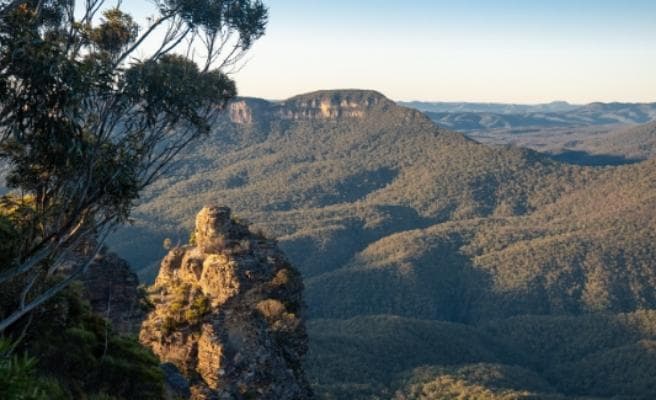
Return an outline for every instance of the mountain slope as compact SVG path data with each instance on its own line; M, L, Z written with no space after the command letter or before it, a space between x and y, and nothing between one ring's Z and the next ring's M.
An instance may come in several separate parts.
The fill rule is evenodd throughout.
M361 398L429 399L452 398L491 399L549 399L604 398L651 399L656 395L650 370L656 361L653 342L656 338L656 313L652 311L639 311L634 313L594 315L579 317L527 316L495 321L477 326L385 316L369 316L346 320L314 320L308 326L312 338L307 371L314 377L318 395L338 399Z
M308 280L308 299L312 316L329 318L388 313L413 317L465 321L528 313L576 313L593 310L631 311L634 307L655 307L652 240L654 223L655 163L611 169L585 168L558 163L531 151L509 148L490 148L434 126L422 113L395 105L378 93L363 91L338 91L307 94L278 104L249 99L233 104L229 117L217 122L215 134L188 152L167 179L161 181L138 209L139 224L114 243L127 255L150 256L138 240L161 243L143 232L154 232L186 240L186 234L176 232L199 206L219 199L256 224L280 238L281 244Z
M143 278L153 277L164 237L186 243L194 211L207 203L227 204L257 228L279 239L280 246L304 275L310 318L329 320L347 333L326 336L326 325L310 326L310 346L316 350L308 365L311 382L326 395L368 399L372 390L390 395L392 390L406 391L404 384L391 384L391 376L423 387L444 374L452 384L495 393L484 381L471 380L470 363L486 373L523 377L536 385L508 387L510 397L523 391L559 397L622 395L627 388L619 384L599 394L590 387L563 384L567 379L545 371L591 371L585 382L603 378L602 365L618 369L620 364L604 364L607 354L624 363L636 358L644 348L649 356L651 335L624 342L621 346L599 344L595 351L572 360L536 366L524 357L504 350L502 335L486 331L488 324L528 315L543 315L551 326L559 326L561 318L571 318L570 326L585 322L586 313L623 312L656 308L655 234L656 230L656 160L620 167L595 168L564 164L531 150L483 145L438 127L422 113L396 105L377 92L349 90L316 92L276 103L246 98L232 104L228 113L215 123L213 133L184 154L163 180L144 196L135 214L135 224L114 236L112 247L138 267ZM361 355L350 357L338 350L372 345L367 354L376 354L399 345L391 337L398 335L409 348L403 357L414 358L435 350L429 343L449 343L461 336L482 356L464 360L449 354L421 362L434 367L413 373L421 364L406 363L387 374L366 373L383 358ZM340 372L345 359L365 377L354 381ZM628 369L627 381L642 380L639 371ZM565 343L540 343L536 345L562 349ZM339 322L346 320L359 329L349 330ZM390 330L375 327L390 324L397 327ZM521 371L506 368L519 363Z
M128 256L134 256L142 247L133 241L148 231L158 232L165 231L175 239L178 227L189 220L197 206L218 198L256 222L265 221L275 226L275 234L292 235L312 227L315 218L297 213L319 213L336 221L343 217L369 231L376 227L385 231L373 233L376 238L400 229L395 226L384 227L385 221L412 218L405 230L441 221L491 215L495 212L522 213L551 199L580 180L576 167L563 166L523 150L490 149L472 142L460 135L440 130L419 112L399 107L374 92L326 92L302 96L281 104L249 100L233 105L251 118L246 124L226 119L217 122L214 133L187 153L143 200L135 215L138 222L125 237L131 237L125 243ZM366 115L342 115L340 110L327 119L320 114L321 102L349 103L341 97L363 101L360 111L351 106L347 111L356 114L366 109ZM322 221L317 227L329 230L331 225ZM315 105L313 111L303 108L313 101ZM146 260L133 258L137 265L143 265ZM376 103L366 104L373 95ZM149 254L148 261L158 258ZM282 217L272 219L273 213ZM296 217L304 221L293 222Z
M656 157L656 121L650 123L616 131L604 136L591 138L582 142L578 147L582 148L591 153L601 154L622 155L627 158L641 160L648 159Z
M437 224L427 228L401 232L373 243L338 270L308 279L308 302L315 316L330 318L352 317L358 315L390 313L403 316L466 322L525 314L575 314L603 310L625 311L656 306L656 272L653 267L656 256L654 249L656 221L656 161L651 161L640 165L602 171L589 186L565 194L555 202L526 215L468 220Z

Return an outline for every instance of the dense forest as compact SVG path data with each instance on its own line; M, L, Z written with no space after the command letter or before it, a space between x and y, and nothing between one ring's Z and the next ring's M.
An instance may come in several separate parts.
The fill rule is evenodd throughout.
M239 70L246 53L266 31L269 9L259 0L154 0L151 16L134 17L133 1L0 0L0 169L3 180L0 201L0 398L9 400L254 399L491 399L607 399L648 400L656 398L656 165L654 156L656 104L594 103L580 107L561 102L531 106L469 104L460 112L442 112L449 104L411 103L427 112L407 108L372 90L327 90L276 101L239 97L230 70ZM516 139L517 127L529 131L539 125L541 134ZM498 128L498 136L471 135Z
M144 198L136 213L136 223L113 238L113 246L129 258L145 280L152 279L163 238L186 241L191 212L201 203L217 201L234 206L240 218L279 240L282 247L305 276L311 351L306 368L320 398L440 398L459 391L469 393L470 398L546 398L607 397L652 398L656 389L642 371L655 360L652 346L654 317L649 310L656 307L656 274L654 267L656 165L654 161L615 167L583 167L555 161L546 155L519 148L486 146L437 127L418 111L399 107L378 93L366 91L333 91L307 94L277 104L250 98L232 104L228 115L216 122L215 134L186 153L173 171Z

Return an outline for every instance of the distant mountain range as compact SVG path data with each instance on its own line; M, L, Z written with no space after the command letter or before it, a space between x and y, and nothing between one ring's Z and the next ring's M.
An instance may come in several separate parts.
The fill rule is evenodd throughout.
M564 101L556 101L549 103L531 105L519 104L490 103L452 102L434 102L411 101L407 102L397 102L402 106L419 110L423 112L442 113L479 113L502 114L544 113L554 113L571 111L581 107L578 105L574 105Z
M303 273L309 314L310 351L307 362L308 376L320 399L408 399L453 398L499 399L656 398L652 371L656 366L656 312L656 259L656 160L609 168L584 167L556 161L550 156L522 148L485 145L437 125L420 111L397 105L377 92L352 90L309 93L279 103L250 98L235 101L213 127L211 134L186 151L165 178L144 195L133 217L136 223L115 234L110 245L133 264L145 280L153 278L163 253L162 240L168 236L174 244L187 242L194 214L205 204L218 203L232 207L238 216L277 239L294 265ZM577 114L580 120L611 112L604 105L563 112ZM624 107L611 107L615 115L628 115Z
M412 102L400 104L417 109L424 112L440 126L463 132L503 130L519 133L524 130L547 128L566 128L605 125L634 124L644 124L656 119L656 103L639 104L629 103L593 103L581 106L576 106L563 102L558 102L540 105L489 104L469 103L431 103Z
M572 128L553 128L535 129L528 132L516 133L501 130L470 132L466 135L482 143L494 145L508 145L524 147L543 152L551 156L555 159L581 165L614 165L629 164L656 157L656 122L652 122L642 125L629 125L595 126Z
M468 137L485 144L518 146L532 149L552 155L555 159L581 165L614 165L625 164L656 157L656 130L654 126L656 119L656 103L593 103L581 106L572 105L565 102L557 102L540 105L527 105L484 103L452 103L408 102L402 104L422 111L438 125L465 133Z

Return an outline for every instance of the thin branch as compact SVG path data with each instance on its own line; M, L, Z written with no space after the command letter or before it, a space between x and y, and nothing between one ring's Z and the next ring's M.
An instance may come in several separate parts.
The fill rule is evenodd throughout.
M149 27L147 31L121 55L117 59L113 64L113 68L116 68L131 54L162 24L167 21L175 17L176 14L174 10L172 10L167 14L163 15Z
M181 33L179 33L177 39L173 40L166 46L162 45L154 54L151 59L155 60L166 54L170 52L182 42L193 29L190 27L186 27L188 28Z
M105 324L105 330L104 347L102 356L100 361L104 360L108 350L109 334L110 320L111 302L112 296L111 285L110 281L108 288L108 295L106 315Z
M81 264L66 277L58 283L42 293L28 304L16 310L9 316L0 322L0 332L4 332L6 328L7 328L38 307L49 300L67 287L83 273L95 260L106 240L110 230L107 230L102 236L97 245L92 255L85 263Z
M9 349L9 354L12 354L23 340L24 339L31 324L33 320L34 313L29 313L29 317L27 321L24 325L19 336L16 340L14 340L13 344L10 350Z

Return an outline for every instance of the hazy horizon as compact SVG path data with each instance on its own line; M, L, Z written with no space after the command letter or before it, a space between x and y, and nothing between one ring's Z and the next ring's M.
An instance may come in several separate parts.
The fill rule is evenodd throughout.
M309 94L317 92L328 91L350 91L357 90L378 92L387 98L395 102L408 103L417 102L421 103L448 104L481 104L514 105L536 106L541 105L545 105L557 103L566 103L572 106L583 106L595 103L603 103L608 104L612 103L633 104L651 104L656 103L656 95L653 101L619 101L615 100L605 101L573 102L561 99L532 102L526 102L490 101L438 99L416 99L412 98L406 99L400 99L394 98L388 95L383 91L373 88L343 87L337 87L333 88L321 88L295 93L283 98L276 98L253 95L248 95L241 93L237 96L240 98L254 98L274 102L284 101L296 96Z
M424 103L463 104L488 104L511 105L524 105L528 106L541 105L545 105L555 103L566 103L573 106L583 106L595 103L603 103L608 104L612 103L639 104L649 104L656 103L656 95L652 101L626 101L610 100L606 101L596 100L585 102L573 102L561 99L557 99L531 102L520 102L485 100L467 100L435 99L417 99L413 98L403 99L394 98L388 95L383 91L373 88L358 88L336 87L334 88L321 88L295 93L283 98L276 98L253 95L248 95L241 93L237 96L243 98L256 98L274 102L287 100L296 96L308 94L316 92L327 91L346 91L353 90L374 91L380 93L387 98L395 102L407 103L416 102Z

